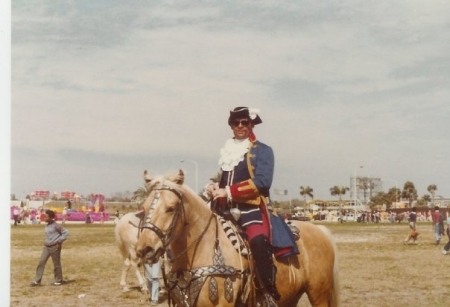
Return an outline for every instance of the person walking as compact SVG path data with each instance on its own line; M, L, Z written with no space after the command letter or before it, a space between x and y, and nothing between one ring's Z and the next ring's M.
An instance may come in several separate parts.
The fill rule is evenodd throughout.
M19 208L15 206L13 210L14 226L17 226L19 222L19 218L20 212Z
M404 241L404 244L409 244L409 242L412 238L413 240L413 244L417 244L417 241L418 233L416 229L417 214L416 211L417 211L416 207L413 207L411 212L409 215L409 224L410 232L407 237Z
M47 216L46 220L47 224L45 228L45 240L44 245L39 263L36 270L36 275L34 280L31 284L31 286L40 286L44 271L47 260L51 257L53 262L54 270L54 276L55 282L51 285L58 286L62 285L63 279L61 261L61 256L62 244L67 238L69 233L67 229L55 222L55 212L51 210L47 210L46 215Z
M281 297L276 287L276 269L273 259L273 254L290 254L297 253L292 233L280 236L286 240L290 240L285 250L281 246L279 250L274 250L271 234L271 213L270 190L273 178L274 168L274 154L272 148L258 140L253 132L254 126L263 123L258 114L260 110L243 107L237 107L229 113L228 123L235 137L227 140L224 146L220 151L220 182L207 186L206 193L211 201L211 209L224 217L233 221L245 231L254 260L257 275L263 290L275 300L279 300ZM276 225L272 224L272 228L276 228ZM284 224L283 219L278 219Z
M67 215L67 207L64 207L62 213L62 224L64 225L66 221Z
M448 238L448 241L441 252L445 255L450 254L450 216L449 212L446 213L447 217L447 221L446 234Z
M439 208L438 206L435 206L435 210L432 215L432 219L433 223L436 245L439 245L440 243L441 235L440 226L441 218Z
M159 280L161 265L161 258L159 261L153 264L151 264L145 263L144 265L145 273L147 281L148 288L150 292L150 296L151 306L158 306L159 302L159 291L160 289Z
M86 224L90 224L92 223L92 219L90 211L90 210L89 208L86 212L86 217L85 222Z

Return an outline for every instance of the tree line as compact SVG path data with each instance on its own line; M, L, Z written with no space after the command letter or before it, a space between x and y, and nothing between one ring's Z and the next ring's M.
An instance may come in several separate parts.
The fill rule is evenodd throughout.
M389 209L393 203L400 201L407 201L408 207L412 207L414 202L417 207L427 206L429 203L434 204L435 200L436 192L438 189L436 184L432 184L428 185L427 190L430 194L425 194L419 198L417 190L413 182L409 181L405 182L402 190L396 187L392 187L386 192L378 192L370 198L368 205L372 208L384 205ZM339 202L342 203L342 198L350 189L349 187L341 186L334 186L330 188L330 195L339 197ZM300 186L300 194L303 198L306 204L308 196L312 200L314 197L313 188L309 186Z

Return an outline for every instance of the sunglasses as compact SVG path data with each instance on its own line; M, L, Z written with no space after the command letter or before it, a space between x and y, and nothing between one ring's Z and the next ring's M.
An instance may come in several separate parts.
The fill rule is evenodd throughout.
M233 126L237 126L241 125L243 126L247 126L252 122L248 119L243 119L239 120L233 120L232 123Z

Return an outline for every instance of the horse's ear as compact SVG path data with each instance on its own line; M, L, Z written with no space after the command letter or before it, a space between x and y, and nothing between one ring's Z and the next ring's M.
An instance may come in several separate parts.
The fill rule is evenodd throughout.
M178 185L182 185L184 182L185 177L183 171L180 169L177 174L174 172L166 175L165 178L165 179Z
M175 178L174 182L179 185L182 185L184 183L185 175L184 177L184 172L180 169L177 176Z
M151 177L150 179L150 175L147 170L144 170L143 178L144 178L145 183L150 183L152 179Z

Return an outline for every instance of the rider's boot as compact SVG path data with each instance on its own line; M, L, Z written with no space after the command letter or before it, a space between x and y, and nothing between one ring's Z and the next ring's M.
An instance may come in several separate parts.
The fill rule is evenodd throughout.
M250 247L254 260L256 269L259 279L263 286L265 291L276 300L279 300L281 297L277 289L275 284L276 278L276 268L273 261L273 256L272 247L267 237L263 235L258 235L250 241Z

